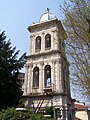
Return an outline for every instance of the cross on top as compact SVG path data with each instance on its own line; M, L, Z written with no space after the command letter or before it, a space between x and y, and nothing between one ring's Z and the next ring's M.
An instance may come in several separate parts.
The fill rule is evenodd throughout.
M48 7L47 9L48 17L48 21L50 19L49 16L49 15L50 11L49 13L50 9Z
M48 7L46 10L48 14L50 13L50 9Z
M50 10L48 7L47 10L48 14Z

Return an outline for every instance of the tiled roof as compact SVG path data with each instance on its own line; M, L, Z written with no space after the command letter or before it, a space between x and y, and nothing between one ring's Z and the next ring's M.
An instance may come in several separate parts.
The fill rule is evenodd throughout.
M76 120L83 120L81 119L80 119L76 117Z
M81 104L77 103L79 104L75 103L75 108L78 110L85 110L89 108L90 108L90 107L86 106L88 105Z

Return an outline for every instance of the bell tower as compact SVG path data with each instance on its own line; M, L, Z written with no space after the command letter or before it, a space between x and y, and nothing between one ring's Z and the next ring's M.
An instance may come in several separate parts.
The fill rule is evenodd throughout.
M51 106L54 108L54 116L56 116L56 112L58 108L59 110L61 115L61 119L64 120L74 120L73 117L73 111L72 113L73 105L73 101L70 94L70 90L69 71L69 64L65 55L65 46L64 41L66 38L66 34L64 29L62 25L60 20L59 20L51 13L50 13L49 9L46 10L48 11L41 15L40 19L38 23L35 23L31 24L28 28L29 33L30 31L30 53L26 58L26 69L25 76L24 89L24 93L23 97L26 102L26 106L29 107L34 107L36 112L37 111ZM41 100L41 104L39 104L40 102Z

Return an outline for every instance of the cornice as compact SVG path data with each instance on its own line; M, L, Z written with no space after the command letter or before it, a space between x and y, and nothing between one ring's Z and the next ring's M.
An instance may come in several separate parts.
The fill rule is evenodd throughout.
M56 93L52 92L51 94L44 94L46 95L41 94L37 93L39 94L33 94L23 95L23 98L28 98L26 97L30 98L37 97L35 98L43 96L49 97L58 96L68 96L64 93Z
M57 53L60 53L61 54L60 50L53 50L51 51L40 53L35 54L26 56L26 58L32 58L30 57L34 58L32 57L38 57L42 56L49 55Z
M29 32L33 32L30 30L38 27L40 27L47 26L51 24L55 24L53 23L57 24L61 24L60 20L59 20L55 18L55 19L50 20L42 22L40 22L32 24L29 26L28 26L27 30L28 28Z

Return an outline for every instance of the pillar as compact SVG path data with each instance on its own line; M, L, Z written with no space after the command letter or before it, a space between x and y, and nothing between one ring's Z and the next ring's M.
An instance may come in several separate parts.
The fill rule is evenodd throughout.
M27 80L28 70L28 66L26 64L25 69L26 69L25 76L24 89L24 95L27 95Z
M44 82L43 75L44 75L43 72L43 63L44 65L43 60L40 64L40 72L39 77L40 75L39 84L39 90L42 95L43 92L43 80Z
M59 69L59 60L60 59L56 60L57 70L57 91L60 92L60 82L59 75L60 77L59 71L60 67Z
M55 60L52 61L52 67L51 72L52 84L51 82L52 86L52 90L55 91L56 87L55 80Z

